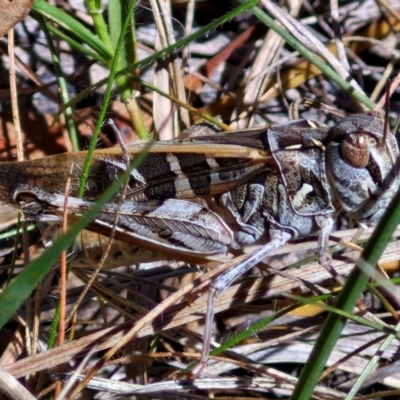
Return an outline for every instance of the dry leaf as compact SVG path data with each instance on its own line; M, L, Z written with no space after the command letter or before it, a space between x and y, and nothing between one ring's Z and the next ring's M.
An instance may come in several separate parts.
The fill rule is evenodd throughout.
M0 0L0 38L4 35L19 22L29 13L31 9L33 4L33 0Z

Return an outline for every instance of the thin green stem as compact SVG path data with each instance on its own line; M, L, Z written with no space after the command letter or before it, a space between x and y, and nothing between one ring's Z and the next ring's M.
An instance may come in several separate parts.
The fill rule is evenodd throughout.
M107 110L110 99L113 86L119 66L119 54L118 49L120 49L123 44L126 32L130 24L130 21L136 5L136 1L131 1L129 10L128 10L124 24L121 30L119 39L113 60L111 66L103 101L89 148L87 154L84 167L81 175L79 188L78 191L78 197L82 197L83 195L89 173L91 162L100 132Z
M61 66L60 58L53 44L52 38L43 17L39 15L38 19L41 26L44 32L46 37L47 43L49 47L60 91L61 103L64 104L68 103L70 99L66 80L62 71ZM65 119L66 125L68 129L69 135L72 145L73 151L79 151L79 143L77 130L73 118L73 111L71 107L64 107L63 112Z
M103 5L101 0L85 0L85 4L89 13L92 18L94 27L97 34L99 38L104 44L107 48L110 54L113 54L113 48L110 36L108 31L107 26L103 17Z

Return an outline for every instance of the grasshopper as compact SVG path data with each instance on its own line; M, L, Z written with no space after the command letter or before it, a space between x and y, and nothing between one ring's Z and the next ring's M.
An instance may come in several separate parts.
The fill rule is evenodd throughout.
M171 259L199 263L217 259L229 253L237 254L248 245L262 245L254 252L240 257L240 261L230 261L231 268L211 282L205 326L204 344L200 361L193 374L198 375L207 363L216 297L231 285L235 280L277 248L290 240L319 232L318 246L319 262L328 269L331 259L328 249L328 238L336 215L343 210L360 225L374 223L382 216L400 183L399 150L395 137L385 126L382 116L377 112L350 115L331 128L315 121L298 120L279 125L156 143L139 167L131 171L123 204L119 204L122 192L103 208L87 229L107 237L114 227L120 254L129 254L132 260ZM0 200L23 210L28 217L41 221L59 221L63 216L65 181L72 175L67 212L70 221L80 217L127 166L119 148L95 151L83 198L76 197L80 173L86 156L85 152L52 156L39 160L2 164L0 168ZM132 158L143 149L144 143L134 143L126 146ZM119 206L119 218L115 225L115 215Z

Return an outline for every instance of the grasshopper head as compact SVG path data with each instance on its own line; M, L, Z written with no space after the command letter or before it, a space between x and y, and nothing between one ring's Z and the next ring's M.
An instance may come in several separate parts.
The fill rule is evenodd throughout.
M329 131L326 154L327 174L334 194L344 210L350 214L357 222L376 222L382 215L400 183L399 150L394 134L388 129L384 138L384 120L379 112L370 112L365 114L355 114L345 118Z

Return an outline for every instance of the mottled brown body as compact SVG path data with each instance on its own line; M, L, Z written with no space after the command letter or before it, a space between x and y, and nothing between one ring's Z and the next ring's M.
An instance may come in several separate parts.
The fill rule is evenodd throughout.
M389 131L384 138L384 123L379 113L371 113L348 116L331 129L317 122L300 120L265 128L155 143L139 167L130 171L125 200L121 205L121 192L102 209L87 229L107 237L113 230L118 243L113 247L111 265L123 264L169 258L200 263L234 253L248 245L263 244L258 250L241 258L240 262L233 262L229 270L213 281L210 290L203 351L197 374L207 361L215 298L243 273L258 263L272 251L291 239L319 232L318 249L320 263L330 271L330 255L328 251L328 238L336 214L343 209L359 223L375 222L381 217L400 183L399 152L394 135ZM21 163L7 163L0 166L0 200L22 209L28 217L40 220L61 220L64 210L64 193L67 177L71 176L67 213L72 222L82 215L127 166L119 148L95 151L83 198L77 198L78 184L86 153L65 154ZM136 143L127 147L133 159L143 148L144 144ZM103 247L104 240L99 237L99 247ZM96 247L91 240L91 251ZM117 208L120 216L116 222ZM102 250L94 258L100 258Z
M133 262L166 257L199 262L224 255L230 251L248 245L267 242L273 232L283 230L293 238L323 230L319 254L326 253L326 240L335 214L342 209L350 213L359 222L374 222L379 218L398 185L397 144L391 133L383 143L383 121L377 113L352 115L330 129L315 121L295 121L265 128L202 136L156 143L139 167L131 171L125 200L117 226L116 237L130 244L130 250L121 250ZM0 200L23 209L32 218L44 220L51 215L61 216L63 209L63 199L67 177L71 177L69 200L69 218L73 220L84 212L127 167L119 148L95 151L83 198L76 199L80 176L86 157L86 152L58 155L32 161L2 164L0 168ZM118 194L89 227L92 231L108 236L114 223L116 206L121 198ZM127 146L132 158L143 149L145 143L134 143ZM123 262L123 257L118 253L118 262Z

